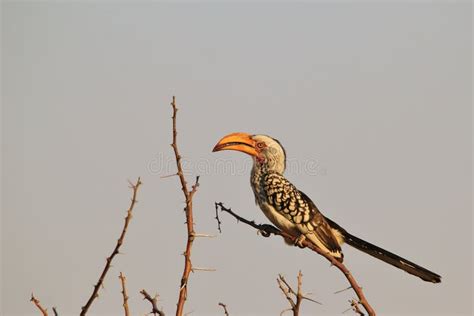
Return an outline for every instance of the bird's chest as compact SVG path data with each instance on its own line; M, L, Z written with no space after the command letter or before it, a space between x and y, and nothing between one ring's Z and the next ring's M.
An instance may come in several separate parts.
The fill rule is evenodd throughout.
M285 218L285 214L277 210L268 200L269 193L268 190L268 183L265 183L264 177L257 174L253 174L251 181L252 187L255 197L256 202L262 211L265 215L274 225L280 229L298 236L298 229L295 224L286 217Z
M289 220L280 212L275 209L275 207L266 202L262 201L258 203L260 208L265 215L275 226L284 231L290 233L295 236L299 236L300 235L299 231L297 227L293 222Z

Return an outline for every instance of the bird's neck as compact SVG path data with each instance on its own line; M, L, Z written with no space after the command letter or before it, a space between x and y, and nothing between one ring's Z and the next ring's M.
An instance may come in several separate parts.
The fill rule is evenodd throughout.
M261 194L264 194L263 189L264 191L264 185L263 181L268 174L273 173L282 174L285 170L282 168L275 168L276 164L268 164L267 162L256 159L254 159L253 167L251 173L251 185L253 190L256 197Z

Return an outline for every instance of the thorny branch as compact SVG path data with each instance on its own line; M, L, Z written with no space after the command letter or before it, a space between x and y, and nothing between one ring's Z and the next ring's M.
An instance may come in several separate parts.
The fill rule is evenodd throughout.
M165 316L164 312L158 309L157 305L158 295L153 296L155 297L150 297L152 296L148 294L146 290L143 289L139 292L144 296L144 300L145 300L149 301L152 306L152 310L150 313L150 314L162 316Z
M83 306L81 311L80 316L86 315L89 309L93 302L98 296L99 289L102 287L105 278L111 266L112 261L119 252L120 248L124 241L128 226L132 218L132 212L134 207L137 202L136 198L139 187L142 184L139 176L135 184L129 183L133 193L132 194L131 203L128 210L127 209L127 214L121 234L117 242L115 247L110 256L106 259L106 263L104 268L96 284L95 285L92 293L85 305Z
M180 285L178 302L177 303L176 316L183 316L184 305L187 298L187 287L190 273L193 271L191 259L192 246L195 236L193 217L193 197L196 192L199 185L199 176L197 177L194 185L192 185L191 190L188 189L186 179L185 179L181 162L181 156L178 149L177 142L177 126L176 117L178 109L177 109L175 96L173 96L171 104L173 110L172 121L172 146L175 156L177 168L177 173L179 177L182 189L185 199L185 211L187 231L187 239L186 248L184 253L185 263Z
M48 316L48 314L47 309L41 306L40 301L36 298L34 296L32 292L30 301L34 303L36 306L41 312L43 316Z
M130 313L128 304L128 300L129 298L127 293L126 284L126 277L122 274L124 273L120 272L119 278L121 282L122 292L123 300L123 304L124 312L125 316L130 316Z
M260 232L261 232L264 237L269 237L271 234L280 235L280 233L283 233L275 227L271 225L265 224L256 224L255 221L251 221L244 218L233 212L231 208L227 208L220 202L215 202L216 211L219 208L223 211L228 213L238 220L238 222L241 222L246 224L254 228Z
M222 307L224 311L224 315L227 316L229 316L229 312L228 312L226 304L225 304L221 302L219 302L218 305Z
M281 315L288 311L292 311L294 316L299 316L301 303L305 299L311 301L315 303L322 304L312 299L305 296L302 291L302 274L300 270L297 277L297 290L296 293L293 289L281 274L278 276L277 281L279 287L285 296L289 303L291 307L281 312L280 316ZM294 300L292 296L296 297Z
M358 298L360 303L367 312L369 316L375 316L376 313L367 300L363 292L362 287L359 286L355 278L344 264L336 259L328 253L324 252L318 247L306 239L302 241L302 245L323 256L341 271L347 279ZM286 233L271 225L263 224L257 224L253 221L250 221L234 213L230 208L226 208L221 202L216 202L214 206L220 207L221 211L228 213L238 220L262 232L263 237L268 237L273 234L281 236L286 239L296 242L298 239Z
M215 202L215 218L217 222L217 226L219 233L222 233L221 225L222 223L219 217L218 208L217 202L216 204Z

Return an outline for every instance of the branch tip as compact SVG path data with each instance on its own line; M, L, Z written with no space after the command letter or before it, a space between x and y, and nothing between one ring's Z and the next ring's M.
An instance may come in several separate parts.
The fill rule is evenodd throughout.
M35 297L33 293L31 295L30 302L33 302L35 306L39 309L43 316L48 316L48 314L47 309L42 306L39 300Z

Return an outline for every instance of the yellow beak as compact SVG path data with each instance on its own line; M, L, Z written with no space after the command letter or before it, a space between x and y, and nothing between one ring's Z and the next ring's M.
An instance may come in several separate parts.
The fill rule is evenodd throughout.
M255 147L256 142L252 138L250 134L244 133L233 133L228 135L227 135L220 140L214 147L213 152L225 150L234 150L246 153L253 156L257 156L258 155L257 151Z

